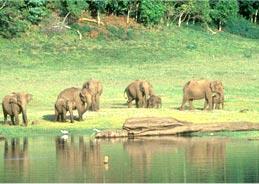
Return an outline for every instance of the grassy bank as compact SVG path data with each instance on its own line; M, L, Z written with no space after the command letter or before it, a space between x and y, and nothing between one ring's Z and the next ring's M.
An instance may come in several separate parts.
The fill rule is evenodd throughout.
M33 100L28 107L28 113L29 119L39 121L39 125L29 126L29 128L4 126L0 126L0 134L38 134L55 132L64 128L79 132L94 128L120 128L127 117L159 116L164 117L173 117L197 123L244 121L259 122L259 59L259 47L258 40L245 38L222 32L214 35L192 28L179 28L173 27L163 30L147 31L143 30L133 31L129 40L96 38L96 39L84 38L80 41L77 34L69 33L49 37L40 33L34 32L17 39L9 40L0 39L0 72L1 76L0 81L1 88L0 93L0 98L13 91L26 91L33 94ZM101 110L97 112L90 112L85 114L85 120L74 124L66 123L52 123L53 105L59 92L65 88L73 86L80 86L90 78L95 78L102 81L104 88L104 92L101 98ZM186 81L200 78L217 79L222 80L225 86L225 109L211 112L205 112L198 110L191 112L187 111L181 112L176 109L180 106L182 98L182 88ZM134 79L145 79L150 81L153 85L156 93L162 97L163 103L163 109L127 109L123 95L124 88ZM194 101L195 108L201 108L204 101ZM241 109L249 109L244 113L240 113ZM3 115L1 110L0 120L3 121Z

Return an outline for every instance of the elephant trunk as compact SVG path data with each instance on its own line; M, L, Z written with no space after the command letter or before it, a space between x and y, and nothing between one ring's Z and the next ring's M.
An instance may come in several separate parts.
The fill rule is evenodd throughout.
M27 117L27 114L25 108L26 107L22 107L22 112L23 122L25 125L26 127L28 123Z

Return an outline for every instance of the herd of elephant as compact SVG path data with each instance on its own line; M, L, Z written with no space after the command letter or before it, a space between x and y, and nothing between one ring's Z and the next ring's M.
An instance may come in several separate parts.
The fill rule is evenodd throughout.
M60 121L65 122L67 112L69 112L71 124L74 122L73 110L77 110L79 118L79 121L83 120L83 114L87 111L98 111L100 107L100 97L103 91L103 87L100 81L91 79L83 84L82 88L77 88L73 87L65 89L60 92L54 105L55 113L55 121ZM188 100L190 110L193 109L192 101L194 100L205 99L204 110L209 109L209 110L223 108L224 106L224 87L221 81L215 80L193 80L189 81L184 85L183 92L183 99L179 110L183 110L185 104ZM158 108L162 106L162 99L154 93L153 87L147 80L135 80L127 86L124 92L124 97L128 99L127 102L129 108L132 107L132 102L135 101L136 107L139 108ZM2 105L4 117L4 124L7 124L7 116L10 116L12 125L19 125L19 119L18 115L22 112L23 123L26 127L28 123L26 109L27 104L31 101L33 95L22 92L12 92L11 94L7 95L3 98Z

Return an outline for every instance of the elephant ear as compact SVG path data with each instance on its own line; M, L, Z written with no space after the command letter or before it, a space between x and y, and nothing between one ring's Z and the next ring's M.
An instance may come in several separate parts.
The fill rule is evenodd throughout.
M15 96L11 96L9 99L9 103L13 103L18 104L17 101L17 97Z
M212 92L215 92L217 90L216 85L217 87L217 82L216 81L212 81L211 83L210 81L210 87Z
M86 102L86 97L87 89L83 88L80 92L79 96L80 94L80 97L81 101Z
M17 99L17 104L20 106L22 106L22 98L21 94L17 93L16 95Z

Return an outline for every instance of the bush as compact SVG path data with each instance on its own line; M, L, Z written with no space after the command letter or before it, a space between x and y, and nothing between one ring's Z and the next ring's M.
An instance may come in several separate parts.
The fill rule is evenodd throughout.
M227 31L234 34L240 35L246 37L255 39L259 39L259 27L253 24L244 18L242 17L235 17L228 19L228 20L226 24L225 31Z
M164 16L165 12L165 7L162 1L150 0L142 0L141 3L140 10L140 14L139 21L145 24L146 25L152 24L156 24L160 22L161 18Z
M109 26L108 25L107 30L108 30L110 34L109 34L111 38L123 40L132 40L134 37L134 31L131 29L129 29L127 30L121 27Z

